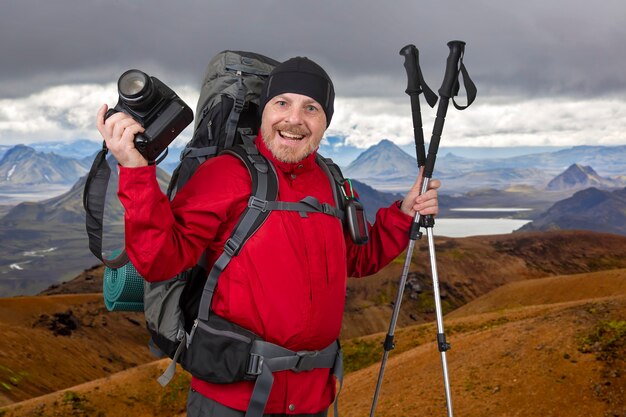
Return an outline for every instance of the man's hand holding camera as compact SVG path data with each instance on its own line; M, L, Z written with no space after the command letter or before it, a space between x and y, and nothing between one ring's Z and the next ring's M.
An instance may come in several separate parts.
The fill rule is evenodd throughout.
M170 88L155 77L151 77L139 70L132 69L123 73L118 80L118 90L119 100L115 107L110 109L105 104L99 110L96 123L98 129L105 141L107 147L122 166L129 167L141 167L156 162L176 136L193 121L193 112Z
M134 138L136 134L144 132L144 129L140 123L127 114L122 112L118 112L105 119L108 107L105 103L98 111L96 125L105 142L107 147L121 166L128 167L138 167L147 166L148 162L135 147Z

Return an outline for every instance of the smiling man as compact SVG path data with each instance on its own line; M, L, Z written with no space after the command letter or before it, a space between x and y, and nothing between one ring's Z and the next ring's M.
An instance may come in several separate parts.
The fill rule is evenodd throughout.
M437 179L430 182L431 189L420 196L420 177L404 199L378 211L374 225L368 225L370 240L364 245L356 245L336 217L321 212L273 211L262 226L246 243L221 274L211 305L210 312L254 333L266 342L282 351L303 353L308 363L272 373L274 380L266 403L259 408L270 415L326 416L335 395L335 378L333 374L346 293L347 276L361 277L375 273L399 255L408 245L408 230L417 209L424 215L437 213ZM149 281L165 280L194 265L205 250L209 267L216 262L249 200L251 192L251 178L243 163L231 155L224 155L206 160L170 203L158 187L154 166L149 166L133 145L133 136L144 129L129 116L119 112L104 120L107 107L103 106L97 115L97 125L111 152L120 164L119 196L125 208L126 248L129 257L142 276ZM334 206L333 188L326 174L316 161L316 151L332 118L335 92L331 80L321 67L307 58L295 57L277 66L266 81L261 96L261 129L255 143L261 154L274 166L278 179L278 201L295 203L312 196L321 203ZM242 417L262 414L246 413L251 401L255 402L255 381L243 380L227 384L216 384L194 377L187 404L188 416ZM331 351L332 362L321 367L312 359Z

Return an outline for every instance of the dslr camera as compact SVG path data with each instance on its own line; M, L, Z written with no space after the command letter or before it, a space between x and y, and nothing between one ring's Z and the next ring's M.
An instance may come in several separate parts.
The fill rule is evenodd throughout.
M169 145L181 131L185 129L193 120L193 112L172 89L156 78L136 69L130 69L122 74L118 81L118 88L119 100L115 107L107 111L105 119L118 112L127 113L143 126L145 130L135 136L134 143L136 148L148 162L153 163L157 158Z

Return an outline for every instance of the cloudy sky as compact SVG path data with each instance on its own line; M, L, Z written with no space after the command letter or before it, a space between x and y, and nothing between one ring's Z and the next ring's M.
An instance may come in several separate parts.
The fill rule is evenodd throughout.
M418 47L424 76L433 90L440 88L450 39L466 41L465 63L479 90L475 104L461 113L450 106L441 146L564 146L590 144L626 145L626 1L605 0L593 7L585 0L502 0L498 1L406 0L381 1L365 0L233 0L225 1L211 0L107 0L5 0L0 15L0 145L80 138L98 139L93 117L101 103L116 104L116 80L127 68L139 68L172 86L194 109L203 70L211 56L224 49L250 50L281 60L297 55L308 56L322 65L333 78L337 94L336 111L328 133L342 135L352 146L367 147L386 137L401 145L412 142L412 129L401 47L411 43ZM429 138L435 112L422 103L425 135Z

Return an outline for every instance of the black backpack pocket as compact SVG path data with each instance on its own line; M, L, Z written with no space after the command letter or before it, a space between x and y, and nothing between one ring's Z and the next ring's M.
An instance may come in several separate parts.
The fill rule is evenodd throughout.
M238 381L255 379L257 375L252 375L247 372L252 343L260 337L251 332L212 313L207 321L197 319L189 336L189 342L182 361L183 367L195 377L211 383L230 383Z

